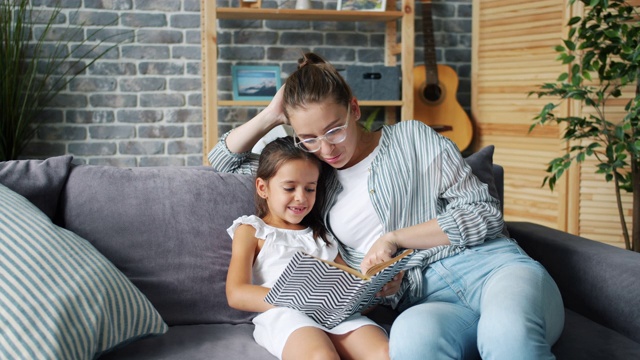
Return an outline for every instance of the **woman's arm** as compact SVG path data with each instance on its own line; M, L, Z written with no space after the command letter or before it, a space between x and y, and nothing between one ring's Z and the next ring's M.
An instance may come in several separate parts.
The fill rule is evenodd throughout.
M229 150L234 153L241 153L250 151L257 142L272 129L279 125L286 124L287 122L283 109L283 97L284 85L278 91L267 107L250 120L242 125L232 130L226 139L226 144Z
M252 271L254 259L257 253L258 245L258 240L255 236L255 228L249 225L240 225L236 230L233 237L232 252L227 278L226 287L226 293L228 302L231 307L240 310L254 312L263 312L275 307L263 301L270 289L265 287L252 284Z
M361 271L364 273L375 264L389 260L396 254L399 248L414 249L427 249L442 245L450 245L451 243L448 237L440 227L436 219L433 219L423 223L389 232L380 237L371 247L365 256L361 264Z
M396 253L398 248L427 249L443 245L472 246L480 244L487 239L499 236L502 230L503 224L498 201L489 194L487 185L482 183L475 177L455 146L452 142L439 136L434 136L431 130L419 123L410 122L396 129L394 141L410 147L413 141L416 153L425 155L405 158L407 162L414 170L413 174L421 179L421 175L428 181L408 181L408 186L412 186L413 194L425 202L415 202L409 210L416 214L425 214L423 222L411 224L398 224L400 227L385 234L375 243L365 256L361 264L363 271L375 264L389 259Z
M208 154L208 159L211 164L217 171L230 173L251 174L255 172L257 164L257 155L250 152L257 142L272 129L277 126L286 123L282 105L283 87L281 87L268 106L252 119L240 126L223 135L220 141L212 148Z

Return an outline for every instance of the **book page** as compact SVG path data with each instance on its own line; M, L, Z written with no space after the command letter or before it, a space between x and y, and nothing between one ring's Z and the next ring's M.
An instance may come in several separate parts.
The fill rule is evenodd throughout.
M332 266L343 270L351 274L364 280L370 280L374 275L403 258L410 254L415 250L411 249L407 249L398 255L384 262L377 264L372 267L364 274L361 272L346 265L337 263L332 261L326 260L321 259L314 256L310 255L318 260L328 264Z

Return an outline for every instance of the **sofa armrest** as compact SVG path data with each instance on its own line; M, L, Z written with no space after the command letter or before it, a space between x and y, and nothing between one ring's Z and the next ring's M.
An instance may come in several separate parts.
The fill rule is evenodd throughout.
M640 254L536 224L524 222L508 222L507 227L510 234L529 255L541 263L548 271L559 286L566 307L582 315L640 342Z

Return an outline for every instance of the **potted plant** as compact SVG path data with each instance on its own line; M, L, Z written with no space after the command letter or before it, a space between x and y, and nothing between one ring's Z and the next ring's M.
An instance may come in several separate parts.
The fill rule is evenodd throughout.
M614 181L617 204L626 249L640 252L640 53L640 15L635 7L623 0L579 0L584 6L584 15L572 17L568 23L568 34L562 45L557 46L558 60L567 65L567 71L562 73L554 83L545 83L536 91L530 93L540 97L547 96L559 98L559 102L547 104L534 119L534 123L531 128L549 123L559 124L563 130L563 139L569 144L567 153L551 161L547 169L548 174L542 182L553 190L555 183L574 162L582 162L587 157L594 157L598 161L596 172L603 174L606 181ZM560 117L553 113L562 101L571 100L591 109L588 115ZM630 236L625 219L621 191L633 192L632 231ZM613 116L606 106L613 100L620 98L623 94L632 98L625 105L623 118ZM569 6L574 6L577 0L569 0Z
M0 110L0 161L17 159L35 134L42 120L41 115L57 94L65 88L69 82L118 44L103 47L104 40L92 42L91 46L85 46L102 28L88 33L85 37L83 24L68 26L59 38L64 40L50 40L54 28L64 16L60 7L36 9L30 0L0 0Z

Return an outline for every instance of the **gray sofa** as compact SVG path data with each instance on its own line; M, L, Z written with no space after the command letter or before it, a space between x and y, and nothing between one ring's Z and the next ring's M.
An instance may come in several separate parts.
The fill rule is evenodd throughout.
M101 359L272 359L271 355L253 342L251 314L228 308L224 287L231 242L225 230L239 215L253 213L253 180L247 176L218 173L208 167L122 168L71 164L71 156L51 159L0 163L0 183L25 196L57 224L87 240L133 283L147 298L169 327L165 334L141 334L95 355ZM640 359L640 255L533 224L513 222L507 227L512 237L518 240L526 251L545 265L560 286L567 309L566 323L563 335L553 349L559 359ZM476 174L487 183L495 196L502 197L502 168L491 163L493 148L485 148L468 160ZM390 309L378 308L371 316L388 328L396 314Z

